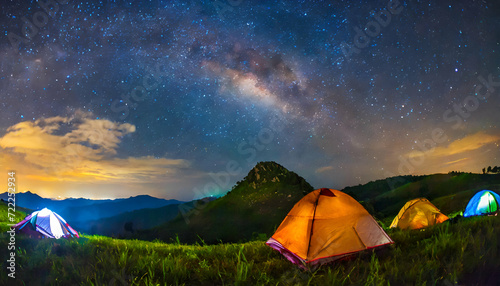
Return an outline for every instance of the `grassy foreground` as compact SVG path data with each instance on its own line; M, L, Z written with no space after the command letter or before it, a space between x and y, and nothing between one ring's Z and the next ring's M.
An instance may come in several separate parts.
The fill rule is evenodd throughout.
M16 237L16 279L7 277L5 260L0 271L0 285L215 285L390 285L453 285L457 284L474 285L494 284L499 280L500 258L499 238L500 230L500 217L479 217L470 219L464 219L454 224L446 223L420 231L387 231L396 243L379 252L368 251L351 259L324 266L313 272L301 271L261 241L255 241L241 244L193 245L172 244L134 240L121 240L98 236L86 236L82 238L69 240L35 239ZM2 233L2 257L7 257L7 236Z

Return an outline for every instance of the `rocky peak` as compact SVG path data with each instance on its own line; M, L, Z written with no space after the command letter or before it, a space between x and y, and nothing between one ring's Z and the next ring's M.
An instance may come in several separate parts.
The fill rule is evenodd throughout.
M269 161L271 162L259 162L248 174L245 178L249 183L254 184L260 184L273 181L279 181L279 177L287 176L290 172L287 169L275 162Z
M294 185L301 185L310 192L313 188L304 179L295 173L290 171L281 165L275 162L271 161L265 162L259 162L247 175L244 180L248 182L251 187L255 189L261 186L266 183L284 183Z

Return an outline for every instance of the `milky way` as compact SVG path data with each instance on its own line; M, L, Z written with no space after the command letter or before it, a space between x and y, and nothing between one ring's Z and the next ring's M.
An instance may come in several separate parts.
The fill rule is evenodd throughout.
M500 102L500 4L496 1L375 1L87 1L2 1L1 7L2 41L0 45L0 168L6 177L7 170L17 171L20 192L28 190L50 197L124 197L140 194L188 200L199 196L224 193L257 162L273 160L305 177L315 187L339 188L402 174L423 174L454 171L480 172L483 167L498 165L500 137L498 114Z

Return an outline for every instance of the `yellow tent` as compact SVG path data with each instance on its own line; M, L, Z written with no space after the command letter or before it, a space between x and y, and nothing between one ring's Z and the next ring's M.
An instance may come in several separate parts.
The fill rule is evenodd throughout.
M394 243L391 239L365 209L354 199L345 193L335 190L322 188L314 191L304 197L292 208L275 233L266 243L266 244L282 253L287 259L303 268L321 264L338 259L353 253L387 244Z
M401 229L418 229L423 228L443 222L449 219L448 217L440 212L438 208L437 208L425 198L419 198L407 202L403 207L398 214L394 219L391 224L391 228L399 227Z

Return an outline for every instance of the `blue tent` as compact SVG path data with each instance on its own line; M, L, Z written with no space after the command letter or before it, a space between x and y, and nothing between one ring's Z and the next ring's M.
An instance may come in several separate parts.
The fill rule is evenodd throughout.
M464 213L464 217L474 216L488 214L496 212L500 209L500 196L494 192L489 190L484 190L477 193L472 197L467 206Z

